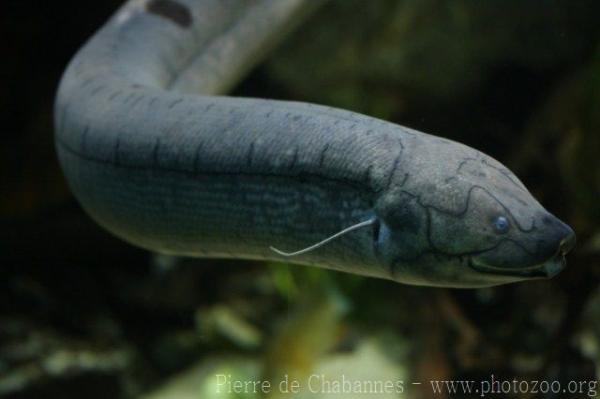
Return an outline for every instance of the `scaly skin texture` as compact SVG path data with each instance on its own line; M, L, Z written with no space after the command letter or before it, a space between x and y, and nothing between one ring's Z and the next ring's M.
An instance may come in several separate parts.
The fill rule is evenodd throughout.
M74 58L60 83L55 109L57 151L70 187L87 212L101 225L129 242L157 252L189 256L261 259L282 259L269 246L296 251L361 221L372 220L370 225L347 234L319 248L288 260L412 284L461 287L476 287L555 275L564 265L564 255L575 243L572 230L545 210L510 171L493 159L464 145L359 114L313 104L216 96L231 87L311 3L304 0L176 0L136 0L126 3Z

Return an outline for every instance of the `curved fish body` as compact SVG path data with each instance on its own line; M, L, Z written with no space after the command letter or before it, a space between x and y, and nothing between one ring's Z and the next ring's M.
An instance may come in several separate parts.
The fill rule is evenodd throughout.
M306 247L350 226L369 220L369 224L288 261L414 284L459 287L478 287L552 276L564 267L564 256L575 243L573 230L546 211L511 172L496 160L464 145L370 117L329 107L305 103L219 96L230 89L306 8L306 0L145 0L126 3L73 58L61 81L55 105L56 148L70 187L86 211L102 226L129 242L156 252L188 256L280 260L284 258L269 247L291 250Z

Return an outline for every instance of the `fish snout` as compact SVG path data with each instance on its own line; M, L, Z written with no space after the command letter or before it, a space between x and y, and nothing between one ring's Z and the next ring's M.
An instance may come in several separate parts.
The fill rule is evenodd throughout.
M559 249L558 251L560 255L564 256L571 251L574 247L576 243L576 236L572 229L571 228L567 226L567 227L569 231L565 237L560 241L559 245Z
M553 255L563 256L570 252L574 248L576 241L576 236L571 227L549 213L542 218L543 227L541 231L543 238L542 240L544 243L542 252L546 252L545 256L549 257Z

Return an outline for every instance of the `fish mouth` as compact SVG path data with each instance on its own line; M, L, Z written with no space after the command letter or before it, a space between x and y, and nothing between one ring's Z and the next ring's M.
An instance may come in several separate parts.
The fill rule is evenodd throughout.
M521 278L526 279L533 279L552 278L562 271L566 265L566 260L564 254L558 254L539 264L526 267L514 268L505 268L487 265L474 258L469 258L469 266L476 271L480 273L491 274L500 276Z

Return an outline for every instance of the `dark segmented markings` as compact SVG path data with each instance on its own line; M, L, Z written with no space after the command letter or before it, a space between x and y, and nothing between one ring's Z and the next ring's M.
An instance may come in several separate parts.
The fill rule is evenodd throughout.
M326 143L323 147L320 153L319 162L319 167L320 169L323 165L325 161L325 155L329 148L329 143Z
M180 99L175 100L169 104L169 109L173 109L174 107L182 102L183 102L183 98L178 98Z
M252 162L254 154L255 142L253 141L250 145L248 151L247 150L246 162L246 166L250 167L252 164Z
M143 96L145 95L141 94L131 103L130 107L131 106L132 108L136 105L145 97Z
M112 101L122 93L122 90L118 90L114 92L108 97L108 101Z
M82 49L65 74L56 101L57 146L62 165L74 192L88 211L113 232L145 248L183 255L221 255L225 253L237 258L274 259L267 246L280 244L284 235L287 243L304 243L322 234L376 217L372 231L365 230L348 235L314 253L296 259L292 262L315 264L377 277L394 278L393 264L375 254L372 240L381 239L380 251L392 248L405 238L403 231L393 230L394 242L386 242L381 230L393 225L378 210L379 198L389 199L389 207L402 207L406 194L425 210L428 225L419 231L419 243L405 255L432 256L441 268L449 258L464 265L470 255L494 249L511 238L500 237L492 249L488 240L480 242L481 250L465 253L465 248L449 246L432 231L442 214L452 215L442 221L462 229L460 234L479 234L468 224L462 226L476 187L488 192L493 209L503 208L518 232L527 233L536 230L535 219L527 229L515 219L527 222L527 216L541 208L512 186L525 190L508 170L488 163L480 167L497 169L512 185L500 178L487 185L485 176L448 177L452 171L446 168L458 164L457 174L472 156L481 163L475 150L373 118L343 110L309 104L268 100L209 97L222 94L251 67L274 37L283 32L311 0L266 1L132 0ZM140 186L169 215L148 212L148 198L139 197ZM498 192L498 186L517 199L506 203L528 206L523 217L523 208L509 209L499 199L511 198ZM541 245L532 239L523 248L537 253ZM424 280L439 283L434 269ZM172 91L201 94L181 96ZM464 182L479 183L466 190ZM452 276L462 277L462 269ZM430 190L438 183L441 190ZM402 271L411 273L409 264Z
M94 96L96 95L105 88L105 85L99 85L90 92L90 96Z
M173 0L152 0L147 3L146 8L149 13L164 17L182 28L188 28L192 25L193 19L189 9L185 6Z
M66 151L76 157L86 161L98 164L109 165L117 168L141 171L161 171L193 177L202 176L240 176L263 177L280 178L285 179L296 178L300 180L308 178L314 180L321 181L325 183L332 182L344 185L363 193L366 191L370 193L371 188L364 187L361 182L350 178L332 177L319 173L301 172L286 174L279 172L251 172L242 170L230 171L207 171L199 170L196 172L179 168L169 168L163 165L159 165L159 159L158 154L161 144L161 140L157 139L152 151L153 166L145 165L126 164L122 162L116 166L113 160L103 159L93 155L83 153L77 150L62 140L56 138L56 143Z
M456 254L444 252L435 247L433 243L431 227L431 210L457 218L462 218L467 212L470 206L473 190L479 189L483 191L496 201L505 211L510 217L514 223L521 232L527 233L535 230L535 220L532 220L532 225L528 228L523 227L518 221L509 208L504 205L500 200L487 189L478 185L472 185L469 189L462 209L455 210L449 209L445 209L429 204L424 204L419 196L416 196L417 202L426 212L428 219L427 239L432 249L445 255L452 256L471 254L474 252L460 252ZM522 244L508 238L503 238L499 241L513 241L527 252L534 255L536 251L527 250ZM409 195L413 195L415 194L405 190L401 191ZM482 252L482 250L478 250L477 252Z
M390 172L389 172L386 184L386 189L389 189L393 181L393 178L395 174L401 159L402 153L401 153L396 156L391 168Z
M485 159L481 159L470 157L465 157L459 164L455 173L458 174L465 165L469 162L475 162L479 161L482 164L492 169L497 171L501 174L508 180L517 188L521 191L527 191L513 179L507 171L506 169L500 168L495 166L491 164Z
M82 81L82 82L80 86L82 89L86 87L94 81L96 79L93 77L89 77Z
M193 168L192 168L195 174L197 174L199 170L199 165L201 154L201 153L203 146L203 142L199 142L201 143L198 143L195 149L194 156L193 164Z
M373 166L372 164L369 164L365 171L365 184L368 186L370 186L371 180L371 174Z

